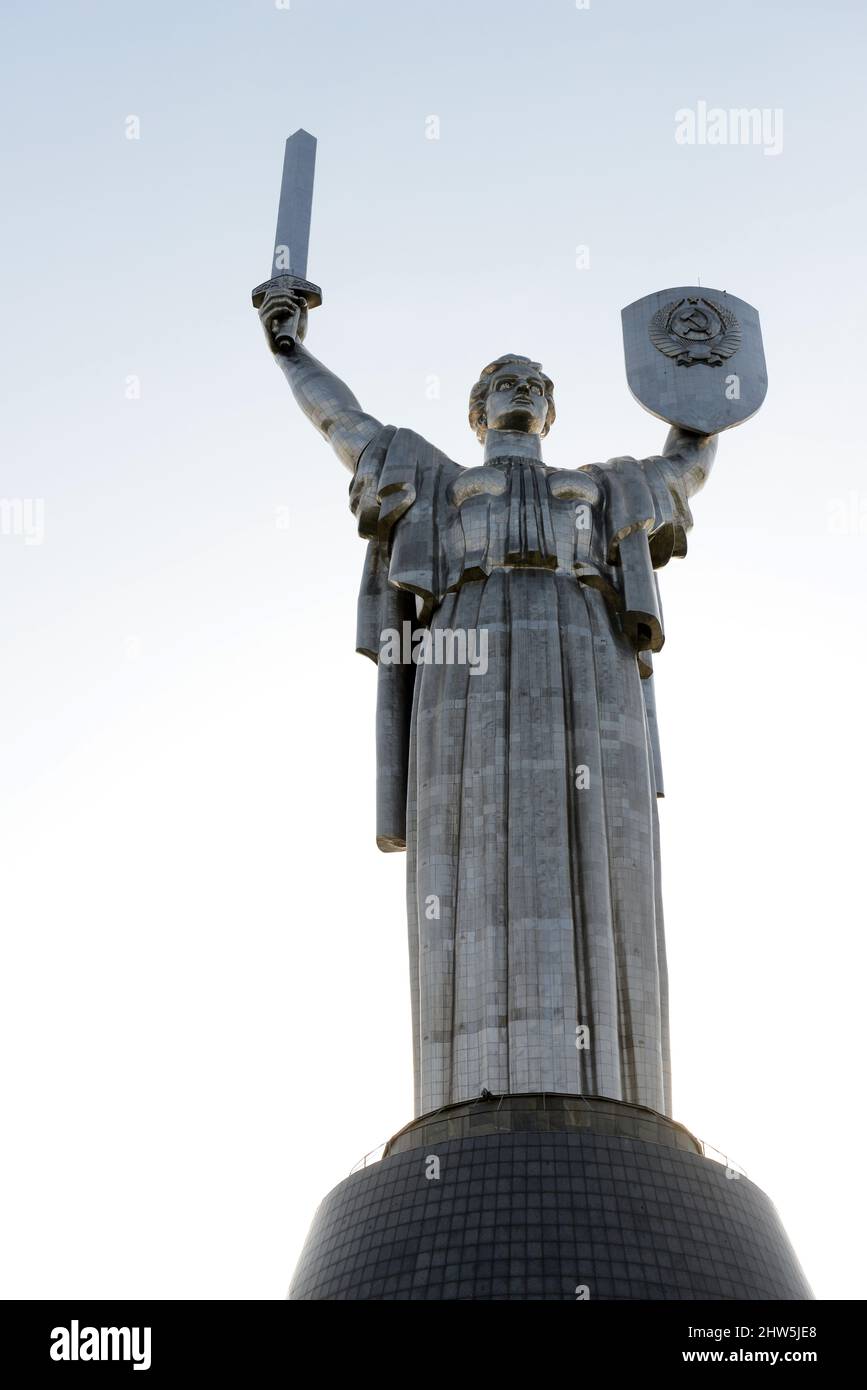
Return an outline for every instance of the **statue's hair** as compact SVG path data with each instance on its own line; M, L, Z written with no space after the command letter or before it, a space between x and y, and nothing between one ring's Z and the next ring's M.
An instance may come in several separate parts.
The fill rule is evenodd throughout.
M511 363L532 368L539 372L543 379L547 404L547 413L542 433L543 437L548 433L555 420L556 413L553 395L553 382L541 369L541 364L533 361L527 357L515 354L505 354L487 365L482 371L478 380L471 390L469 401L469 423L480 442L484 441L487 430L485 407L490 385L491 376L502 367Z

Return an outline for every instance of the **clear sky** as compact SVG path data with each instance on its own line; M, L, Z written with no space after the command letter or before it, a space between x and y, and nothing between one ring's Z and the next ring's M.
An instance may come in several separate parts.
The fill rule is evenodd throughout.
M712 483L697 501L689 556L662 575L668 639L657 678L667 795L660 813L673 1014L674 1116L741 1164L774 1200L819 1297L863 1298L864 848L864 623L867 490L861 421L865 335L864 12L860 2L637 0L440 0L325 0L46 4L7 7L0 92L4 208L1 497L8 502L0 537L2 986L4 1297L281 1298L317 1202L354 1162L412 1117L403 857L374 848L374 668L352 651L362 547L347 507L347 474L299 414L266 348L248 293L269 271L284 137L302 124L320 139L309 272L325 291L306 340L379 419L416 428L462 463L481 461L465 419L467 394L482 365L506 350L537 356L556 383L558 417L545 457L558 467L660 451L666 429L632 401L623 373L620 307L653 290L692 282L732 292L760 308L771 384L761 415L723 438ZM781 111L774 144L678 144L675 113L699 106Z

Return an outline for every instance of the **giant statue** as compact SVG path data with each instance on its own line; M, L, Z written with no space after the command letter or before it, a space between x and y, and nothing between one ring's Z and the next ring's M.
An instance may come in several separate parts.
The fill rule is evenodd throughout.
M725 293L694 287L657 293L623 311L629 382L639 401L673 425L659 455L555 468L544 463L543 443L555 421L554 385L537 359L508 351L483 367L469 391L469 425L483 455L454 460L412 429L373 419L346 384L305 347L308 313L322 295L306 278L307 207L302 264L279 265L253 296L272 352L299 407L351 475L348 498L366 547L358 608L358 649L377 663L377 842L384 851L405 850L417 1115L482 1094L558 1092L607 1097L671 1114L667 980L656 800L663 791L651 662L665 640L656 571L685 553L693 498L710 476L719 432L754 413L765 391L764 367L756 311ZM302 151L294 151L295 213Z

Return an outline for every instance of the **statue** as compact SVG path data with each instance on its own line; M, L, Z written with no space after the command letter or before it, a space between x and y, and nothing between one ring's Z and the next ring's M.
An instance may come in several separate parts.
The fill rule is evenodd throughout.
M483 1093L561 1092L603 1096L671 1114L667 985L656 799L664 791L653 698L652 658L665 640L655 571L685 552L691 500L710 476L718 432L754 412L765 390L753 372L742 408L730 371L750 307L708 290L665 292L624 310L624 335L635 340L629 384L645 405L674 422L659 456L554 470L543 462L542 443L555 421L553 381L533 358L508 352L484 367L469 394L469 425L484 449L481 466L454 461L411 429L382 424L363 409L350 389L304 347L309 309L321 301L320 291L306 281L306 230L302 265L282 266L253 294L269 344L299 406L351 474L350 504L367 547L358 610L358 649L377 663L377 842L385 852L405 849L417 1115ZM653 397L666 373L670 389Z
M627 382L638 402L671 426L661 454L558 469L545 465L541 445L555 421L554 385L538 360L508 352L483 367L469 393L469 424L484 450L481 462L451 458L410 428L380 423L305 345L310 310L322 304L322 291L306 278L316 141L302 130L287 141L271 278L252 291L269 347L299 406L350 472L349 501L366 547L358 606L357 648L377 664L377 841L384 851L406 850L416 1115L326 1195L318 1207L289 1289L291 1301L373 1300L804 1300L813 1295L771 1203L735 1166L721 1164L672 1116L666 968L657 810L663 778L653 696L653 660L665 641L656 573L685 552L693 498L710 475L719 433L748 419L762 403L767 383L757 311L725 292L695 285L656 291L622 310Z

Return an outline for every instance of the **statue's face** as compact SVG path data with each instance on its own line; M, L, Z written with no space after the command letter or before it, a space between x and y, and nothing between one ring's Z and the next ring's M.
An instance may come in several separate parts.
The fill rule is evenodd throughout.
M514 430L538 435L543 431L547 415L548 406L543 378L537 371L522 364L505 364L492 375L485 410L487 425L490 429Z

